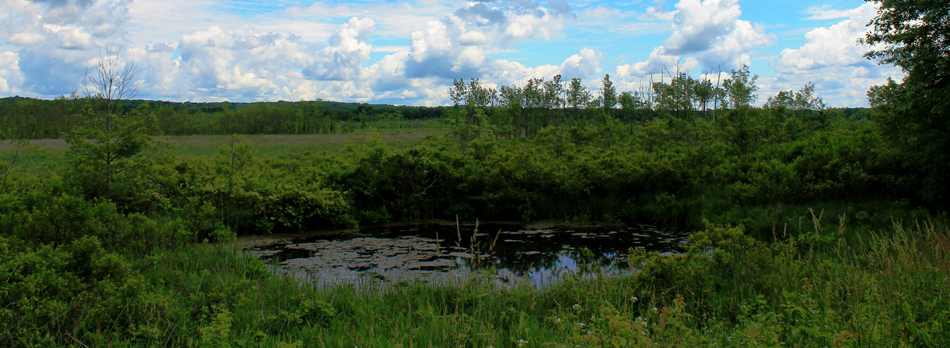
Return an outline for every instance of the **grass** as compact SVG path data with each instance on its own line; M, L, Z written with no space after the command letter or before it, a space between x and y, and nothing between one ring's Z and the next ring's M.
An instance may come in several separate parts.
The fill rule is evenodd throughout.
M391 133L387 130L358 130L354 132L345 134L291 135L241 135L240 139L245 140L256 149L257 157L270 157L288 153L308 152L315 153L335 153L340 151L348 145L356 145L376 140L393 143L398 147L407 146L426 136L441 136L445 133L444 129L434 128L402 130L396 134ZM230 144L231 136L223 135L202 135L200 136L176 136L156 137L156 139L171 145L166 149L159 149L165 153L187 157L211 157L218 153L220 147Z
M427 136L439 137L445 134L446 130L441 128L416 128L399 130L395 135L388 129L378 130L374 129L360 130L344 134L288 135L240 135L237 139L246 141L255 148L255 156L260 158L277 157L284 154L308 152L313 153L336 153L342 151L347 145L357 145L374 141L390 142L398 148L408 146L420 139ZM31 141L28 147L18 149L11 141L0 141L0 163L9 164L28 172L48 172L52 166L62 164L68 145L63 139L40 139ZM197 135L195 136L158 136L154 138L162 144L151 150L155 154L174 155L184 157L214 157L224 147L230 144L232 136L226 135Z
M585 278L579 275L540 291L531 287L495 288L485 274L457 287L434 284L409 284L385 289L341 287L324 291L286 283L286 292L295 289L312 303L324 304L317 312L318 320L304 320L279 331L287 342L301 342L306 346L499 346L604 346L778 345L891 346L904 344L940 346L948 342L945 324L950 317L948 229L922 222L908 229L896 224L893 231L871 235L854 248L833 236L813 236L769 245L749 239L736 228L715 228L697 237L695 242L717 245L713 255L700 248L670 259L646 254L641 273L633 276ZM234 321L237 340L250 339L247 335L260 329L258 320L250 318ZM281 303L280 297L259 303ZM245 311L235 306L235 318Z
M16 346L342 347L493 347L778 346L947 346L950 337L950 232L945 221L920 220L852 238L839 232L836 225L824 226L815 216L811 231L787 240L768 243L746 236L741 227L713 226L694 235L689 252L668 257L634 250L628 257L640 271L622 276L605 276L595 264L580 263L580 271L540 290L529 284L511 287L496 286L491 269L457 284L414 282L385 285L368 279L359 284L318 287L275 274L274 266L246 256L232 244L192 244L142 255L105 252L94 239L86 238L58 247L45 246L31 251L12 239L0 239L0 305L0 344ZM88 266L75 267L80 259L89 259ZM48 318L59 318L56 325L47 325Z
M765 244L744 236L739 228L717 227L700 234L693 240L700 246L681 256L631 255L642 266L639 274L617 277L586 277L579 273L540 291L527 284L510 288L495 287L489 271L460 285L409 282L385 287L373 282L324 288L312 287L288 277L273 276L266 265L226 245L195 245L182 250L161 252L139 265L151 284L162 284L172 293L168 316L153 340L138 341L151 346L165 341L177 346L436 347L715 346L785 345L792 346L945 346L950 338L946 325L950 320L950 234L946 228L924 221L909 228L898 225L891 231L867 236L854 247L834 236L808 236L795 240ZM597 275L597 268L587 268L587 273ZM108 346L116 342L95 342Z

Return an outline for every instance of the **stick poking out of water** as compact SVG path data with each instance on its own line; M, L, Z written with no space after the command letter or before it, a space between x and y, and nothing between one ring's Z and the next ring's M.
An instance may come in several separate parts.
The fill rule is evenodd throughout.
M456 214L456 218L457 236L458 238L456 242L456 246L459 247L460 247L460 241L462 240L460 232L459 220L457 215Z

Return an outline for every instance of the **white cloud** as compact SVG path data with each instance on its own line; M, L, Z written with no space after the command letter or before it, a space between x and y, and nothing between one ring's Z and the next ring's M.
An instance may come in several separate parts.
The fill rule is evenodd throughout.
M248 28L226 32L217 27L212 27L205 31L184 36L176 47L181 56L173 65L160 61L152 63L162 68L172 70L176 81L171 85L176 85L182 90L169 92L175 94L193 94L197 97L211 97L254 100L261 99L269 100L288 96L283 92L286 87L288 93L293 93L294 88L300 81L285 80L288 72L301 68L310 61L311 56L306 53L308 46L301 44L294 38L275 33L259 34ZM157 58L162 59L162 52L157 52ZM162 88L157 83L151 86ZM163 78L159 75L152 79Z
M736 0L708 0L700 2L699 0L683 0L675 5L677 9L673 17L673 23L674 33L666 40L664 47L669 55L685 55L709 50L713 44L724 39L735 30L741 10Z
M657 9L647 12L661 18L672 18L672 32L663 45L655 48L646 61L616 67L620 85L630 85L633 80L643 79L656 74L666 74L677 71L691 71L698 68L705 70L728 70L751 64L750 52L756 47L772 44L773 37L765 33L764 27L739 19L741 11L737 0L682 0L675 5L676 10L667 13Z
M409 58L409 51L404 51L386 56L378 62L372 65L368 70L368 74L374 77L374 90L385 92L391 91L407 87L409 82L405 73L406 62Z
M87 49L94 46L92 36L81 27L71 26L66 27L62 27L57 30L51 30L60 38L60 47L66 49ZM48 25L44 25L44 28L49 28Z
M602 58L604 57L604 53L589 48L585 48L578 53L566 59L561 66L561 74L566 79L577 77L584 79L588 79L595 76L601 71L600 67Z
M463 5L424 0L414 3L327 6L321 1L307 7L291 7L250 16L229 10L247 6L240 3L221 4L210 0L181 1L127 0L3 0L0 4L0 41L13 47L15 69L4 69L6 90L18 89L49 97L81 88L82 72L97 59L101 47L125 48L122 60L134 60L142 68L140 96L176 100L256 100L328 98L342 100L371 100L383 98L413 103L442 104L446 98L444 87L450 78L485 77L493 63L489 56L529 40L546 40L558 36L573 15L571 7L563 0L548 1L546 7L536 2L522 0L467 3ZM565 66L582 74L595 70L601 56L593 60L587 55ZM376 37L409 37L410 45L373 47L369 42ZM371 52L391 53L367 68ZM254 27L234 24L254 18ZM351 17L341 25L333 25L343 16ZM545 67L536 71L555 71L561 67Z
M570 6L562 1L549 1L549 8L541 7L537 2L527 1L500 2L472 2L442 19L428 22L423 30L416 31L411 34L411 47L405 67L406 77L413 78L438 77L445 79L483 77L490 73L491 61L485 54L517 45L528 40L547 40L559 35L566 21L573 17Z
M794 49L787 48L782 51L781 58L776 67L783 72L796 72L809 71L831 66L871 65L871 63L862 57L867 48L858 44L858 39L863 37L867 31L865 24L877 13L873 4L869 3L858 8L851 17L829 27L822 27L814 29L805 34L805 42L800 48Z
M45 40L45 36L39 33L35 32L24 31L24 32L17 33L9 37L7 40L9 43L20 46L27 46L37 44Z
M2 52L0 55L0 93L4 93L11 94L19 92L17 87L21 84L23 79L23 75L19 70L18 62L19 58L17 54L13 52Z
M821 20L845 18L849 18L860 14L862 7L854 8L856 9L836 10L829 5L819 5L808 8L805 12L811 15L806 19L815 20Z
M520 86L527 82L528 79L538 78L545 79L553 77L561 72L561 67L553 65L544 65L536 67L528 67L521 63L509 61L504 59L500 59L493 62L491 74L488 78L486 85L494 84L495 85L513 85Z
M488 40L485 34L477 31L469 31L459 36L458 41L460 43L463 45L482 45L486 44Z
M353 17L345 24L339 27L329 39L330 45L317 52L314 58L315 62L304 69L305 76L319 80L354 80L363 78L362 73L362 63L368 60L372 47L365 42L373 32L375 23L372 19L361 19Z
M775 41L762 26L743 20L737 0L682 0L670 7L657 0L654 6L589 1L539 0L510 0L374 2L356 5L321 1L294 8L280 2L266 5L203 0L0 0L0 92L49 97L79 89L85 68L96 61L101 47L125 48L122 59L136 61L142 69L142 97L178 100L291 100L321 98L337 100L439 105L445 103L452 78L480 77L486 85L522 84L529 78L549 78L556 74L588 80L600 78L607 54L636 35L669 33L644 61L618 66L610 74L620 88L667 70L722 69L726 71L760 58L754 50ZM786 50L771 62L778 75L759 78L763 95L777 89L796 89L809 80L817 82L819 92L850 93L843 101L862 100L866 86L882 79L888 71L861 58L864 49L853 45L874 12L866 6L838 11L826 6L805 10L810 19L843 19L839 24L810 31L803 46ZM560 64L530 66L519 60L553 52L543 41L562 40L576 50ZM581 40L600 34L589 43Z
M773 77L765 77L762 81L764 96L774 95L781 90L796 90L808 82L814 82L819 96L832 105L867 106L865 93L870 86L883 83L888 76L898 79L903 75L898 69L888 66L879 66L862 56L869 48L857 42L868 30L866 24L877 14L875 4L867 3L857 8L840 12L848 12L848 17L834 25L814 29L805 34L805 42L801 47L793 49L784 49L774 67L777 75Z

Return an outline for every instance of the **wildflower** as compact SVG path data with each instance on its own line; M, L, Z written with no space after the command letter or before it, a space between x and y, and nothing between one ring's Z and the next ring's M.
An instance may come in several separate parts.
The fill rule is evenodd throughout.
M651 310L654 312L658 312L658 308L654 306Z
M563 320L559 317L555 319L555 323L561 323Z
M577 324L581 327L585 327L586 325L585 323L581 322L580 322Z
M574 309L578 309L582 306L581 305L576 303L571 307Z
M639 299L635 296L631 296L630 299L630 300L635 302L636 301Z
M529 342L523 339L519 339L516 343L518 347L521 347L529 343Z

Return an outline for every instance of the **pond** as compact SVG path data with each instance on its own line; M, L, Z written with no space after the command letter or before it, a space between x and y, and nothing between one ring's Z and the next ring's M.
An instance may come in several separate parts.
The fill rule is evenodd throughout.
M669 254L684 251L687 244L688 231L665 230L649 225L593 226L552 226L503 223L462 224L428 222L368 227L353 231L326 232L285 236L273 236L246 238L241 240L246 252L278 266L280 273L297 277L319 286L341 283L423 281L450 283L465 282L471 275L494 267L493 276L498 284L514 284L525 281L541 287L576 269L582 264L595 265L608 273L617 273L625 269L626 257L632 247ZM592 258L584 258L583 248L591 251Z

